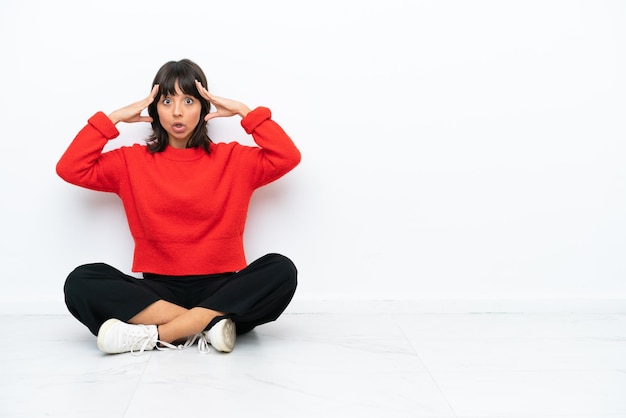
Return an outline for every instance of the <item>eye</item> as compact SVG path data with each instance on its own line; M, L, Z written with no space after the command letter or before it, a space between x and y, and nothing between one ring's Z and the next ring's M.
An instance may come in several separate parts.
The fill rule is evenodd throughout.
M169 105L171 103L171 99L170 98L167 98L163 99L162 103L165 105Z
M192 102L194 102L192 98L186 98L185 101L185 103L189 105L192 104L194 103Z

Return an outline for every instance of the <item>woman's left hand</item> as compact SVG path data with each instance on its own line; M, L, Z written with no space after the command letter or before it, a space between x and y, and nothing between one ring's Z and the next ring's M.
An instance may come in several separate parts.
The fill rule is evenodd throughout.
M216 111L206 114L205 121L209 121L211 119L219 117L229 117L237 114L244 118L250 111L250 108L242 102L213 95L198 81L196 79L196 86L201 95L216 107Z

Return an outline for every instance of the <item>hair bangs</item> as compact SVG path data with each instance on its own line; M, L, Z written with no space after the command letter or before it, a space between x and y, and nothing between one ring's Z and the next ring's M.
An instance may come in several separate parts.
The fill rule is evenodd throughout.
M201 96L195 84L195 80L201 81L201 77L193 72L188 66L182 65L179 63L175 63L169 71L162 73L162 80L155 80L155 84L159 84L159 95L164 96L177 95L176 86L177 82L182 93L196 97L201 99Z

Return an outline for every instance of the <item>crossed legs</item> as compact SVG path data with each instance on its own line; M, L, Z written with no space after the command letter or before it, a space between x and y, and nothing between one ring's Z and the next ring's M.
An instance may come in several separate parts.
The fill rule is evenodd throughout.
M192 335L202 332L211 321L219 316L223 316L224 313L205 308L197 307L190 309L185 308L167 301L160 300L153 303L133 317L127 322L133 324L152 324L157 325L159 340L170 343L184 339Z
M99 334L101 326L112 317L129 324L150 326L161 342L170 343L177 342L206 331L217 333L219 328L215 324L236 323L236 334L243 334L262 324L276 320L291 301L297 285L297 270L289 259L279 254L268 254L255 261L239 272L205 276L181 277L146 275L141 279L127 275L105 263L95 263L79 266L69 275L65 283L65 300L69 311L95 335ZM230 321L221 321L228 317Z

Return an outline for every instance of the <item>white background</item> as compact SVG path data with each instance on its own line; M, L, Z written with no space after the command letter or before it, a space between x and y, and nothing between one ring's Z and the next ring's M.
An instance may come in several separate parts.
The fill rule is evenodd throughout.
M165 61L189 58L201 65L215 94L270 107L277 122L290 134L304 155L301 165L282 179L258 191L253 198L246 236L248 260L276 250L292 258L300 270L300 284L292 309L338 299L353 301L403 301L418 309L532 309L559 306L569 309L626 309L626 167L624 163L626 99L626 1L479 1L323 0L304 2L281 0L259 1L56 1L2 0L0 4L0 54L2 151L0 155L2 289L0 293L0 313L64 312L62 288L66 275L78 264L102 260L130 273L132 242L118 197L86 190L65 183L55 174L55 164L74 136L97 110L108 112L147 96L155 73ZM236 118L211 122L209 130L213 140L251 143ZM148 125L119 125L122 135L109 146L144 141Z

